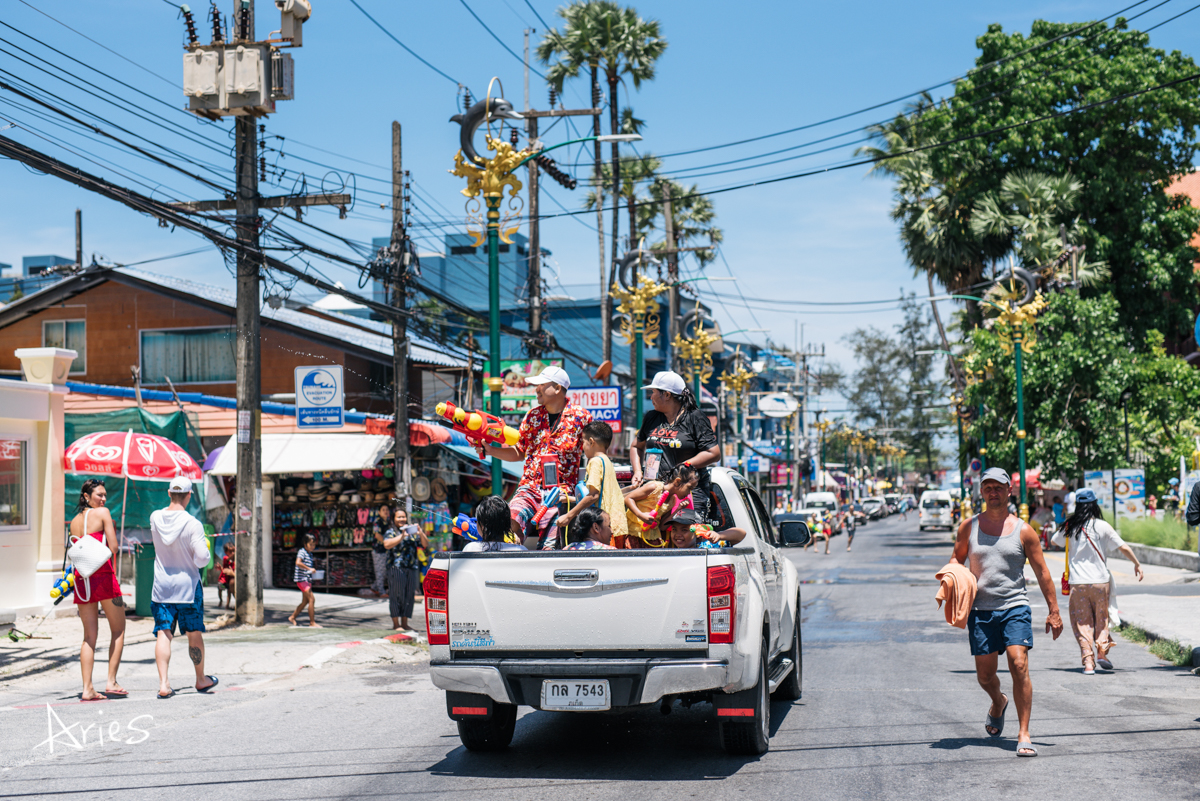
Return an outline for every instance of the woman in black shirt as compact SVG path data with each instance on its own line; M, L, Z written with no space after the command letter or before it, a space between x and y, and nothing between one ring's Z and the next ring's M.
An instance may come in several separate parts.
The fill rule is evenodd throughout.
M658 476L664 476L677 465L686 462L697 468L701 481L692 495L693 507L702 517L706 516L710 486L708 466L717 462L720 457L717 439L706 416L702 414L691 391L677 373L665 371L656 374L653 381L643 389L649 389L654 410L646 414L637 435L631 455L634 487L643 481L642 464L647 447L660 449L663 454Z

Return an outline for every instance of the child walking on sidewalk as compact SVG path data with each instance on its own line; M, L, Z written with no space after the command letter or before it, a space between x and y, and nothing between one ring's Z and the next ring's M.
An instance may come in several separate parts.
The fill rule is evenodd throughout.
M294 578L297 587L302 593L302 600L296 609L288 619L290 624L294 626L298 625L296 618L307 606L310 623L310 627L323 627L315 622L315 601L312 588L312 580L317 571L313 566L312 552L316 549L317 540L313 534L309 533L304 535L303 544L297 553Z

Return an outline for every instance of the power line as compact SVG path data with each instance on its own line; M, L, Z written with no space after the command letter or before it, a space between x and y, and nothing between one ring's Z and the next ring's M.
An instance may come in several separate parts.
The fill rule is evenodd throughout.
M659 171L659 175L673 176L680 180L724 174L759 168L811 156L870 141L875 137L868 136L851 142L772 161L729 170L719 170L688 175L683 174L735 164L789 152L824 143L861 133L863 127L857 127L788 147L726 161L671 170ZM1021 65L1021 71L1025 71L1053 57L1058 56L1109 31L1107 27L1075 42L1062 51L1048 53L1029 64ZM923 115L902 126L904 131L953 113L948 109ZM971 108L1012 91L1012 87L1005 87L987 96L977 99L959 108ZM1040 73L1039 78L1046 77L1070 68L1086 60L1086 56L1075 61ZM1142 31L1147 33L1193 11L1200 6L1196 6ZM1131 17L1126 21L1132 21L1174 0L1162 0L1155 5ZM701 151L685 151L675 153L653 154L658 160ZM1004 76L998 76L974 89L981 90L999 84ZM585 166L589 162L579 162L566 165L574 167ZM625 163L638 160L632 157L620 159ZM882 125L889 120L880 120L873 125ZM638 181L658 180L656 178L643 178ZM1022 85L1030 83L1032 79L1022 80ZM811 128L825 123L814 123ZM595 181L585 180L591 185ZM1015 54L1010 60L1022 54Z
M40 14L98 46L121 59L176 88L177 85L175 81L166 78L131 60L120 53L106 46L39 9L34 6L25 0L19 0L23 4Z
M530 1L531 0L525 0L526 4L534 14L543 26L543 30L549 31L552 27L542 18L540 14Z
M456 80L446 73L436 67L418 54L402 42L386 28L366 11L356 0L350 0L351 4L353 5L377 27L387 36L411 55L426 66L443 77L460 87L465 86L462 82Z
M997 67L1012 60L1103 23L1115 16L1150 1L1140 0L1101 19L1070 31L1011 55L970 70L964 74L896 98L812 123L772 133L726 143L666 154L661 158L698 153L740 145L810 129L882 108L954 83L979 72Z
M185 115L191 120L196 121L200 119L181 108L136 87L94 66L76 58L33 36L1 20L0 24L54 52L58 55L84 67L99 75L103 76L114 82L164 106ZM57 65L10 42L10 46L15 47L25 53L61 70ZM205 141L216 143L206 137ZM166 121L164 117L154 115Z
M951 139L910 148L878 157L873 157L838 163L802 172L753 181L714 189L695 192L680 196L675 200L683 200L772 184L838 171L851 167L868 165L964 142L1050 120L1056 119L1193 81L1200 77L1200 72L1151 87L1126 93L1103 100L997 127ZM572 212L544 215L539 215L539 219L550 219L566 216L594 213L587 209Z
M471 8L465 0L459 0L462 5L475 19L504 49L524 66L526 61L509 47ZM545 80L546 76L531 65L529 65L529 70Z

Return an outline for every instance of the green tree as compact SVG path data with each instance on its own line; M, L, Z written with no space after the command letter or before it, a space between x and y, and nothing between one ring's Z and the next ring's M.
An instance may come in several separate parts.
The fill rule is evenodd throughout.
M632 7L623 7L610 0L576 0L558 10L565 23L563 31L554 28L547 32L537 49L537 56L544 63L557 59L547 70L547 81L561 91L565 79L577 76L585 66L592 72L593 96L597 98L598 72L602 70L609 88L608 99L611 134L621 133L618 87L626 76L636 89L655 76L656 64L668 45L656 20L643 20ZM611 170L613 184L620 192L621 168L618 143L613 141ZM614 258L619 251L618 220L614 214L612 234L612 251Z
M1155 91L1079 112L1054 116L1060 112L1178 81L1198 72L1191 57L1150 47L1148 34L1131 29L1121 17L1110 26L1083 27L1075 23L1034 22L1030 35L1007 34L995 23L978 40L978 69L959 82L947 106L945 140L964 140L929 152L930 170L935 176L959 176L963 191L954 204L968 210L982 195L999 190L1005 177L1023 169L1055 175L1073 174L1081 185L1077 208L1089 255L1110 265L1112 283L1085 290L1085 298L1111 292L1118 302L1119 325L1135 343L1144 343L1150 329L1164 332L1167 350L1177 353L1189 337L1193 313L1200 299L1193 271L1195 252L1189 243L1200 224L1200 212L1180 197L1169 197L1163 190L1175 176L1191 172L1198 151L1197 128L1200 124L1200 92L1195 81L1184 81Z
M919 150L949 137L947 103L934 103L929 94L924 94L895 119L867 129L877 143L859 149L858 153L879 160L872 169L872 174L889 176L895 180L892 219L899 223L902 247L916 275L925 274L930 297L935 296L935 281L951 292L963 291L980 282L984 275L985 261L1003 252L1003 244L992 240L982 242L971 229L970 207L961 199L969 195L969 173L963 170L938 173L931 150ZM932 310L944 351L951 349L950 338L934 304ZM959 381L957 367L949 360L950 369Z
M629 228L635 243L640 236L649 232L653 227L653 215L647 202L651 198L642 191L647 185L652 185L657 178L662 161L652 154L645 154L633 159L625 158L621 177L621 196L625 201L629 218ZM585 198L585 208L594 209L598 203L603 203L604 192L596 188L589 190ZM611 186L612 176L611 168L606 164L601 167L601 186Z
M990 238L1002 240L1020 262L1022 267L1032 271L1042 269L1055 262L1067 244L1081 240L1084 236L1078 217L1072 217L1082 192L1082 184L1069 175L1053 176L1030 170L1019 170L1003 177L999 190L984 194L975 204L971 221L971 231L983 241ZM1107 266L1102 262L1086 262L1076 267L1080 282L1086 286L1097 285L1109 277ZM1055 277L1070 278L1072 268L1064 266L1055 271Z
M1119 305L1111 295L1088 298L1069 292L1053 295L1037 323L1038 338L1032 352L1023 357L1028 463L1042 466L1047 476L1080 477L1084 471L1131 466L1125 456L1122 396L1126 391L1133 451L1146 453L1149 485L1156 486L1178 471L1178 456L1189 454L1195 445L1191 438L1200 427L1200 383L1187 363L1166 353L1159 333L1151 330L1139 351L1128 347L1120 333ZM976 436L983 425L988 435L989 460L1001 465L1015 465L1017 453L1014 357L1005 352L995 331L981 326L971 333L975 352L968 362L973 370L988 371L990 376L970 387L966 396L972 405L985 404L985 418L973 422L971 432Z

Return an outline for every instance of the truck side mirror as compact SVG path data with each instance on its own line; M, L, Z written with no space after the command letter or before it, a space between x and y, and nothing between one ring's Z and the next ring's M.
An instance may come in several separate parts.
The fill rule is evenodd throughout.
M801 521L784 521L779 524L780 533L782 542L785 547L805 547L811 540L811 533L807 524Z

